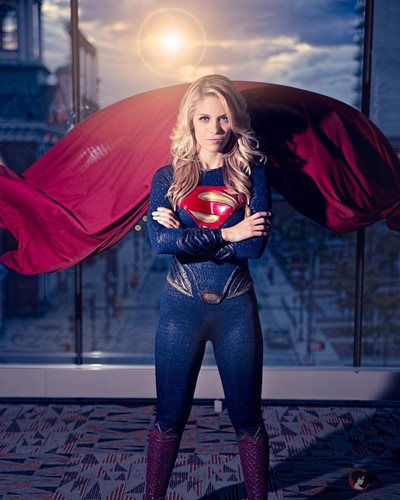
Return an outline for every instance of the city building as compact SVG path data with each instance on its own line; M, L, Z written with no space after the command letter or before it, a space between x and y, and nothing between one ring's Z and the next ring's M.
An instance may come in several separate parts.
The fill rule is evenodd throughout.
M43 62L41 0L3 0L0 6L0 162L19 175L61 139L71 126L72 103L71 90L71 71L60 68L56 73L59 77L59 83L49 84L50 72ZM24 276L10 271L7 277L0 282L5 288L2 301L5 315L24 315L39 314L47 303L55 299L59 288L63 286L63 279L61 275ZM83 83L82 102L83 116L87 116L98 109L96 49L81 34L80 41L83 62L81 79ZM12 249L16 242L8 232L3 237L0 244L2 252Z
M80 120L99 110L99 91L98 87L99 83L97 61L97 51L94 45L79 31L79 50L80 72ZM57 79L66 108L72 114L73 110L72 93L72 65L69 61L68 63L57 68L55 72ZM70 24L66 23L65 28L69 35L71 34Z

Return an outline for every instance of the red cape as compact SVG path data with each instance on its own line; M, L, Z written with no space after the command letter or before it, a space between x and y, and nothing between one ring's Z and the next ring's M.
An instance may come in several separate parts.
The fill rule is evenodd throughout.
M146 210L152 176L159 167L170 162L170 133L175 123L179 103L188 85L184 84L148 92L123 100L96 113L75 127L46 154L19 176L0 165L0 225L12 232L18 242L18 248L3 255L0 262L22 273L33 274L65 269L90 256L100 253L116 243L127 233ZM390 228L400 230L400 174L399 161L386 138L367 118L350 106L322 95L279 85L245 82L236 82L246 99L253 126L261 141L263 150L267 153L271 184L298 211L333 231L341 233L349 232L384 218Z

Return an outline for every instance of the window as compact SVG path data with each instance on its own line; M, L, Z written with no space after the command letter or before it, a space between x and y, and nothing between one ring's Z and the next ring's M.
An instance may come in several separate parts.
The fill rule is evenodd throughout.
M17 14L15 9L9 6L0 6L0 49L2 50L13 51L18 49L18 31Z
M278 193L273 192L274 229L263 258L250 262L258 300L264 345L264 370L281 374L313 373L318 381L324 372L355 373L355 354L361 350L360 368L366 373L393 373L400 365L400 326L398 281L400 274L400 246L397 234L380 221L365 230L365 274L363 288L357 280L359 248L356 233L337 236L296 212ZM137 35L153 8L144 3L139 15L129 3L113 3L113 14L120 22L111 22L104 11L104 19L94 27L84 21L81 28L103 59L101 78L101 108L144 91L195 79L200 70L219 71L234 80L260 81L300 88L326 95L356 106L361 102L362 88L358 81L363 72L364 0L297 1L235 2L235 9L224 8L232 3L222 0L209 9L200 9L195 1L184 6L199 17L207 32L207 47L200 67L183 65L179 77L168 78L142 64L134 49ZM148 244L145 216L118 245L82 264L82 279L76 280L75 270L41 277L21 277L0 268L0 364L19 363L80 364L96 367L101 364L108 375L130 366L142 374L154 364L154 341L161 295L169 265L169 256L154 256ZM371 88L371 118L386 135L396 150L400 151L400 102L397 82L400 75L400 37L396 22L400 12L399 0L375 2ZM44 53L52 68L65 64L59 35L64 13L59 5L55 10L44 10ZM16 50L18 46L18 20L15 8L2 5L0 9L0 50ZM97 80L96 60L81 53L81 72L87 69L86 81L81 81L81 92L97 98L85 84ZM356 338L355 318L360 309L355 290L362 292L363 305L361 309L362 335ZM207 348L203 364L207 373L216 372L212 350ZM81 19L89 19L93 14L88 3L81 2ZM355 399L361 395L349 384L339 388ZM81 318L74 308L75 297L82 298ZM174 20L179 8L167 15ZM386 383L388 379L382 376L376 384ZM336 29L326 31L327 22ZM41 19L33 17L33 26ZM214 22L225 17L225 23ZM50 16L58 12L58 19Z

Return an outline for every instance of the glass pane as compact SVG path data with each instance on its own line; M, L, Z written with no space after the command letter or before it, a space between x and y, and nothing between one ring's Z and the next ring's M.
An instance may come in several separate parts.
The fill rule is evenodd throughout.
M358 0L339 0L296 2L289 0L268 0L261 2L245 2L226 0L214 2L208 7L194 0L187 0L182 8L165 6L163 2L99 2L92 4L80 1L80 29L98 49L100 73L100 100L103 107L137 93L193 80L204 74L221 73L233 79L275 83L297 87L325 94L351 104L358 102L359 92L357 85L360 68L358 28ZM56 23L56 14L67 16L63 1L56 0L47 8ZM60 42L55 41L55 45L47 48L47 53L52 57Z
M69 363L74 361L74 303L73 299L74 283L74 271L70 270L56 273L37 275L23 275L11 270L7 272L3 266L1 272L1 297L3 306L2 315L0 341L0 363Z
M400 317L399 313L400 295L399 285L400 267L400 241L398 233L390 230L382 223L378 223L368 229L366 233L366 255L364 297L363 332L362 357L362 366L400 366Z
M359 102L358 80L360 71L360 43L357 4L355 0L346 2L308 2L307 7L290 1L271 1L262 4L237 2L233 10L231 2L216 2L211 10L205 9L196 2L186 2L184 9L159 7L151 4L116 3L112 8L98 7L94 10L83 2L80 6L80 28L97 49L99 54L101 106L106 106L137 93L193 80L199 76L212 72L225 74L232 79L268 82L298 87L332 96L353 105ZM274 235L263 258L250 263L256 286L265 340L265 365L348 365L352 363L353 296L339 292L340 282L332 282L336 276L330 260L335 251L345 253L349 281L354 275L354 243L352 239L336 237L295 213L281 199L273 209L281 225L281 232ZM146 233L132 231L121 244L84 264L84 348L86 361L118 363L152 363L159 298L164 285L169 258L154 255L148 246ZM211 348L207 347L204 364L215 364ZM291 232L291 225L301 225L301 237L296 239ZM145 256L142 260L136 248L146 248ZM224 29L214 20L224 19ZM336 29L326 30L327 22Z
M398 287L400 246L398 233L390 230L381 222L370 227L366 234L367 238L366 257L362 362L362 366L400 366L399 319L398 311L400 302L400 292ZM397 21L400 15L400 3L396 0L387 0L383 2L375 2L374 11L374 41L372 63L371 94L371 118L385 134L396 151L400 153L400 96L398 88L398 81L400 73L400 34Z
M351 104L358 103L359 43L357 36L357 0L320 2L295 2L284 0L256 3L220 1L205 9L203 4L189 0L183 8L169 8L149 2L80 2L81 58L81 109L83 118L103 107L140 92L193 80L206 73L223 73L232 79L268 82L298 87L332 96ZM259 300L266 346L265 363L284 365L320 364L349 364L352 357L342 346L339 354L335 342L343 328L344 345L350 345L352 296L338 292L333 280L335 269L329 269L331 253L338 248L348 256L348 276L352 275L353 242L351 238L337 238L295 213L281 200L273 210L281 231L274 233L264 258L251 264ZM22 45L16 51L14 63L25 65L24 79L10 69L1 68L0 97L8 126L0 137L0 156L2 161L19 174L56 142L70 126L72 101L69 30L64 26L70 17L69 2L42 2L42 17L31 12L17 17L31 23L16 27L23 30ZM96 362L148 364L153 362L153 347L160 293L164 285L169 258L153 255L148 244L144 222L140 221L141 231L132 230L117 246L83 264L83 334L85 362ZM74 293L73 270L64 273L33 277L7 275L2 281L4 348L20 330L23 340L5 360L25 360L25 354L35 350L36 359L44 360L49 352L72 359L74 342ZM34 90L40 84L52 84L56 92L50 114L41 118L41 137L23 136L25 157L15 154L22 146L10 132L16 120L38 122L31 103L38 103ZM43 66L30 64L42 53L30 50L38 45L37 25L43 21ZM31 333L37 323L40 333L36 344ZM13 54L0 54L0 63L7 62ZM208 349L204 363L215 363ZM158 40L154 50L146 44L150 40ZM272 345L290 341L291 347ZM16 97L15 82L21 87ZM12 244L5 241L3 251Z
M40 52L41 17L39 3L25 2L17 2L15 9L0 7L2 46L0 52L0 162L17 174L21 174L33 163L62 138L69 128L71 110L66 103L66 97L61 91L55 74L50 75ZM57 273L34 275L20 274L2 267L0 271L0 352L0 363L58 363L73 362L75 356L74 323L74 271L70 270ZM0 249L2 254L17 247L16 242L9 232L2 231L0 235ZM57 66L63 65L68 55L68 50L59 50L57 57ZM63 37L62 23L58 24L59 39ZM24 20L23 24L18 24L16 20Z
M371 109L370 116L373 122L383 131L397 151L400 151L400 95L398 85L400 74L400 34L398 23L400 16L400 3L396 0L386 0L382 2L375 2L374 8L373 47L371 85Z
M165 282L168 265L169 256L156 256L152 253L147 236L146 222L142 219L128 235L117 245L106 252L86 262L83 268L83 298L84 302L83 319L85 361L95 363L106 362L120 364L154 364L154 337L157 324L160 295Z
M351 365L353 360L354 288L355 266L355 235L337 236L295 212L281 197L277 196L274 201L275 226L264 256L258 261L253 261L251 266L254 277L264 338L264 364L269 365L305 365L336 366Z

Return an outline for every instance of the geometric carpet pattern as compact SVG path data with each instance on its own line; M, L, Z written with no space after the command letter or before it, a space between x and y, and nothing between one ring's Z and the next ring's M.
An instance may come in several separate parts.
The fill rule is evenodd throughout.
M154 404L60 403L0 403L0 500L142 500L145 486L146 450L148 433L154 422ZM270 471L269 500L292 499L338 499L400 500L400 409L395 407L264 405L263 413L270 440ZM213 405L194 405L184 434L166 500L244 500L246 495L235 435L225 409L216 414ZM364 482L361 490L356 490L352 475L353 470L372 478L368 484Z

